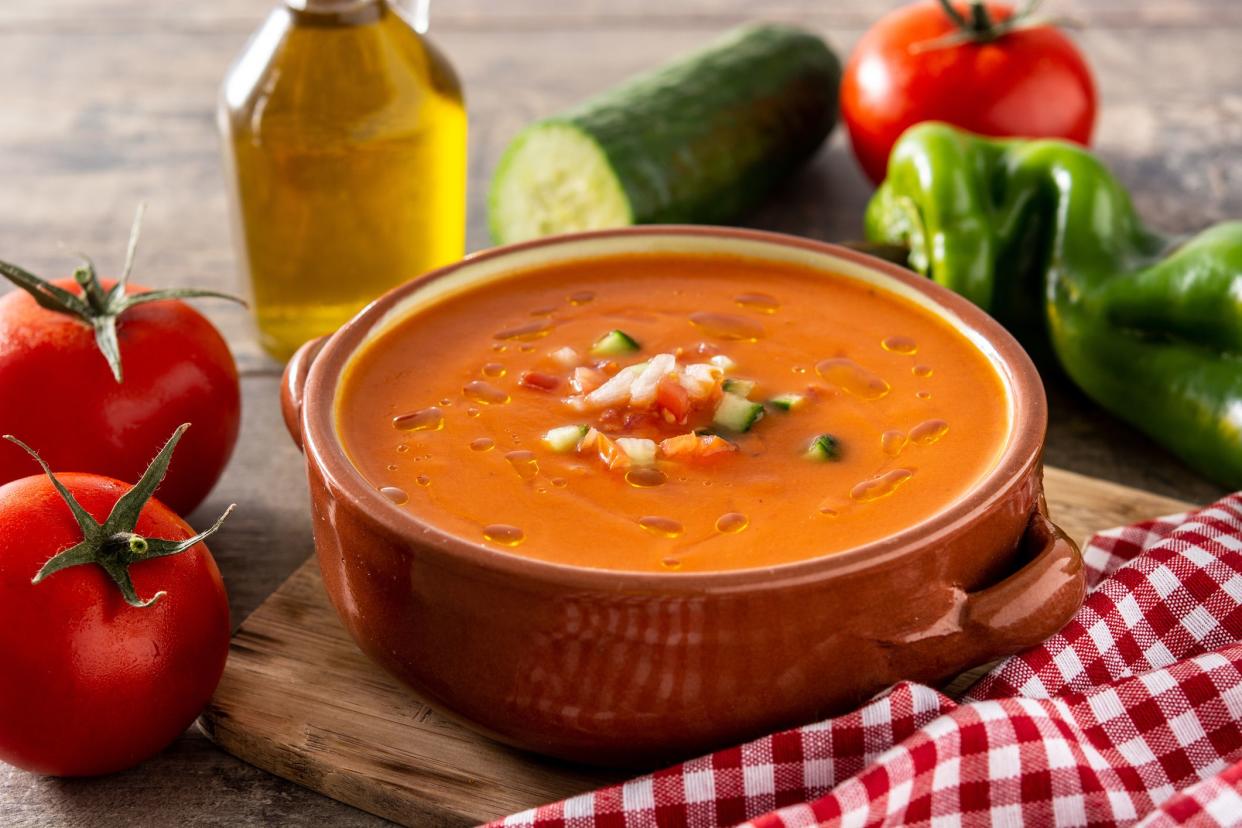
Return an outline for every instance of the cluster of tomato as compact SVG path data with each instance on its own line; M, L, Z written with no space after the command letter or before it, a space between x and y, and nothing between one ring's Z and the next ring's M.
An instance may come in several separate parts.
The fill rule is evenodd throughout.
M0 261L0 274L21 288L0 296L0 435L0 556L0 760L41 774L94 775L125 769L158 752L185 730L209 700L223 672L230 632L228 602L219 571L203 540L220 524L197 536L180 516L195 510L218 479L233 450L239 430L240 394L237 370L226 343L207 319L180 299L207 292L182 290L152 291L128 284L134 240L122 279L101 282L88 261L70 279L46 281Z

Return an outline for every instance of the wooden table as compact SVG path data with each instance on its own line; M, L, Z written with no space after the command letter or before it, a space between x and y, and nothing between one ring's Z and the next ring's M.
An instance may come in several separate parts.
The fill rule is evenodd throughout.
M106 273L119 266L133 207L142 198L150 202L135 280L156 284L235 288L214 118L216 84L274 0L8 0L0 6L0 256L46 275L67 275L74 263L58 245L90 252ZM899 0L627 0L505 0L440 0L433 9L433 34L463 75L471 116L470 248L487 246L482 198L488 176L505 142L521 125L710 38L756 14L806 25L824 33L843 54L876 15ZM1189 231L1223 218L1242 216L1242 5L1230 0L1055 0L1048 5L1084 24L1076 35L1096 69L1103 105L1096 146L1134 192L1140 211L1164 230ZM105 779L68 781L41 778L0 766L0 822L8 826L195 824L367 825L379 820L244 765L191 731L161 755L137 769ZM229 588L234 623L239 622L312 552L301 458L283 433L275 398L280 367L259 352L243 312L225 303L199 304L225 333L241 367L245 406L241 442L225 478L191 522L200 525L231 501L242 505L212 545ZM1188 500L1207 501L1221 492L1141 436L1098 412L1072 390L1053 385L1048 462ZM828 240L860 237L860 214L869 192L839 131L812 165L748 223Z

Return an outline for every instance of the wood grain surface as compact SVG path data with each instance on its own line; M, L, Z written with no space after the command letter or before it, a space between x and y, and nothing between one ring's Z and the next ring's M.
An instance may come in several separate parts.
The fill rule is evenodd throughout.
M634 775L575 767L548 761L495 744L444 718L365 658L349 637L324 593L317 562L313 558L301 567L245 621L235 636L223 681L199 724L219 745L252 764L373 813L409 826L460 826L493 819ZM1191 504L1056 469L1047 469L1045 485L1051 514L1074 539L1082 541L1099 529L1184 510ZM980 668L949 685L964 691L982 672Z
M276 0L5 0L0 15L0 256L47 275L67 275L74 264L66 249L90 252L106 274L120 265L130 216L140 198L150 203L135 281L236 289L214 119L215 92L226 67ZM466 86L471 122L469 245L486 247L482 193L500 150L519 127L754 17L802 23L822 33L844 54L868 24L900 0L575 0L437 0L432 9L432 36L454 61ZM1232 0L1048 0L1047 8L1081 22L1075 35L1096 70L1103 104L1095 142L1152 223L1168 231L1190 231L1222 218L1242 216L1242 51L1242 5ZM0 766L0 824L9 826L90 825L372 825L379 820L243 764L192 731L160 756L129 772L98 780L54 781ZM241 440L230 470L191 522L200 527L231 501L242 506L211 545L226 579L235 624L257 607L311 552L302 460L284 435L276 405L277 365L259 353L244 313L222 302L199 305L225 333L241 366L245 409ZM1053 379L1048 386L1052 412L1047 455L1052 464L1196 502L1211 500L1221 492L1141 436L1098 412L1077 393ZM860 237L861 211L869 192L839 130L818 158L745 223L830 240Z

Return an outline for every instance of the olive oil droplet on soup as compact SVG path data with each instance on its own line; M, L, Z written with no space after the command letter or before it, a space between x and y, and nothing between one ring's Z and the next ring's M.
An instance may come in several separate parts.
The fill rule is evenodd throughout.
M526 537L520 528L505 524L493 524L484 528L483 535L485 539L501 546L514 547L522 543Z

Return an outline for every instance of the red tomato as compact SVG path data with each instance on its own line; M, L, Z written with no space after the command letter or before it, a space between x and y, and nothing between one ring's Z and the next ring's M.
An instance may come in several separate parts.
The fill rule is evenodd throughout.
M52 469L97 473L122 480L138 480L148 462L178 424L193 423L179 449L177 462L160 490L161 499L179 514L190 514L212 488L228 461L239 433L240 391L235 363L224 340L207 319L182 301L168 300L136 305L121 313L117 327L124 380L117 383L96 341L92 327L75 315L44 309L24 290L14 290L0 298L0 433L11 433L38 447ZM31 460L19 447L0 442L0 484L29 475ZM84 291L71 279L52 282L80 297ZM128 294L145 292L144 288L130 286ZM105 292L114 283L102 282Z
M935 42L962 30L936 0L926 0L897 9L880 19L859 41L848 61L842 81L841 108L856 158L873 182L883 181L890 149L905 129L921 121L938 120L990 136L1053 137L1088 144L1096 116L1096 90L1088 64L1073 42L1053 26L1019 27L987 42L966 42L948 46ZM984 5L993 23L1010 19L1011 6L987 1ZM970 19L970 5L955 1L954 6L965 19Z
M165 590L167 594L149 607L131 607L102 568L94 563L72 566L50 575L36 585L30 582L51 556L83 540L83 531L47 476L31 476L0 486L0 650L5 664L0 671L0 760L37 773L70 776L103 774L130 767L158 752L185 730L209 700L221 676L227 653L230 629L227 599L218 568L202 542L178 554L144 560L129 567L136 592L145 599ZM90 515L102 523L129 485L91 474L57 475ZM134 531L145 537L183 540L195 534L178 516L153 499L142 508ZM33 461L17 447L4 444L23 458L28 469ZM158 444L140 455L149 460Z

